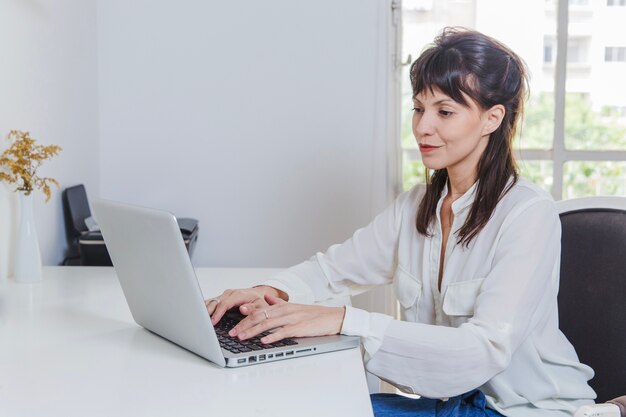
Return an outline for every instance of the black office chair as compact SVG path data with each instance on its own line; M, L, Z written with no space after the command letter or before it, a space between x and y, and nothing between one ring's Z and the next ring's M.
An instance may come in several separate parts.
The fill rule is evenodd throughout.
M75 186L66 188L62 194L62 200L68 248L63 265L82 265L80 250L79 240L81 236L89 232L85 219L91 217L91 213L86 192L85 186L81 184Z
M596 375L589 383L598 395L596 402L601 403L617 397L626 393L626 197L587 197L557 202L562 226L562 245L560 287L558 299L560 328L572 343L581 361L594 369Z
M67 253L63 265L104 266L112 266L112 262L105 245L101 232L97 230L90 231L85 221L91 214L86 191L84 185L80 184L65 189L62 194L62 198L68 246ZM190 257L192 256L198 237L198 220L190 218L177 218L178 223L182 236Z

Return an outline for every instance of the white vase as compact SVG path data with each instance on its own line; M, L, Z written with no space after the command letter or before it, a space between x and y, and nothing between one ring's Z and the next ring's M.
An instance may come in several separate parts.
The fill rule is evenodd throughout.
M42 273L42 265L38 239L35 226L33 211L33 200L32 195L26 195L20 192L20 221L16 237L15 256L13 268L14 270L14 279L16 282L29 283L41 281Z

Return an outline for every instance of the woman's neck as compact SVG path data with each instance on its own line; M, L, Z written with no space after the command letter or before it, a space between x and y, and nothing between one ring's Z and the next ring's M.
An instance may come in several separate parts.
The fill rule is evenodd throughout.
M470 175L454 175L448 170L448 196L453 200L457 199L468 191L472 186L475 182L477 177L476 174Z

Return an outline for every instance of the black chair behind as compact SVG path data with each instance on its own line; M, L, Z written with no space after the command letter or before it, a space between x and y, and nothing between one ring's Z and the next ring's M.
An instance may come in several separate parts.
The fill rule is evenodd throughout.
M106 266L111 266L112 262L105 245L102 235L99 230L89 231L84 219L91 216L86 190L83 184L65 188L62 194L62 198L68 248L63 265ZM189 218L177 218L184 242L191 258L198 239L199 228L197 219Z
M80 265L79 239L88 229L85 223L85 219L91 216L86 190L83 184L65 188L62 194L62 200L68 246L67 253L63 265Z
M561 329L574 346L582 362L592 367L596 373L590 384L598 395L596 402L603 402L624 394L626 379L626 198L585 198L560 202L559 208L562 226L562 247L559 304L559 317Z

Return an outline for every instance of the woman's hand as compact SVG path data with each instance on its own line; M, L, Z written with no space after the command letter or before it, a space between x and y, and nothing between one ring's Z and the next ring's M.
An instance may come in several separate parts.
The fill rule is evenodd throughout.
M244 315L250 314L258 308L266 308L270 305L263 299L266 294L286 300L288 300L287 294L272 287L266 286L258 286L258 287L243 289L229 289L224 291L220 296L205 300L205 304L210 315L213 325L217 324L224 315L226 311L234 307L239 307L240 312Z
M267 344L276 342L285 338L292 337L318 336L339 334L342 326L345 313L345 307L330 307L315 305L302 305L290 303L266 293L264 300L269 306L265 308L259 306L228 333L232 337L237 336L240 340L244 340L269 330L276 329L274 332L262 338L261 342Z

